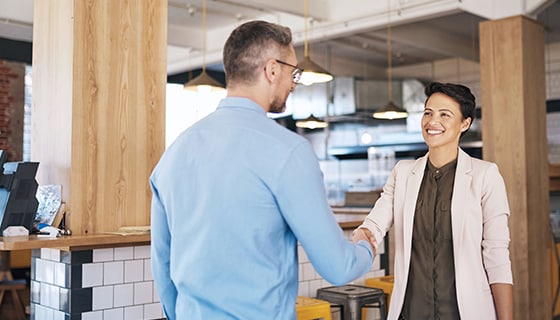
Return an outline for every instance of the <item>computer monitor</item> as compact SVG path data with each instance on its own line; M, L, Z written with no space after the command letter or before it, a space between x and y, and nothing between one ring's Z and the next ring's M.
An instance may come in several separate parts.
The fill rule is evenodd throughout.
M6 162L6 153L0 149L0 219L1 223L0 228L0 237L8 226L23 226L31 233L38 205L36 194L38 184L35 178L39 162Z

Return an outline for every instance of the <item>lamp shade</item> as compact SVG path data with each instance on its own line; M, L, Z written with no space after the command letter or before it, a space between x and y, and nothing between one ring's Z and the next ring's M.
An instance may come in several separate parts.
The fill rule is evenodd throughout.
M297 121L296 124L297 127L302 128L310 129L325 128L327 127L327 122L323 121L311 114L308 118L301 120Z
M183 86L187 90L201 92L222 91L226 89L220 83L207 74L207 73L204 69L200 75L189 81Z
M298 63L298 67L304 70L303 71L301 77L298 83L305 85L310 85L314 83L319 83L331 81L333 77L329 72L311 60L309 56L305 56L303 60Z
M387 105L377 111L373 113L373 117L377 119L388 119L388 120L405 118L408 116L408 112L405 110L397 106L391 101L389 101Z
M221 91L225 90L224 86L220 83L208 75L206 71L206 0L202 0L202 27L203 31L202 42L202 72L198 76L191 80L187 82L184 86L185 89L191 91L195 91L198 93L205 93L214 91Z

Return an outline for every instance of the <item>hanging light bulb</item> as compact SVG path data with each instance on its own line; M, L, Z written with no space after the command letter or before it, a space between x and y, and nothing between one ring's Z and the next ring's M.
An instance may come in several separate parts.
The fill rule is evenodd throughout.
M323 121L311 114L308 118L301 120L300 120L296 122L296 126L300 128L312 129L325 128L327 127L327 122Z
M377 111L373 113L373 117L379 119L387 119L389 120L406 118L409 115L406 111L401 108L397 106L391 101L389 101L387 105Z
M307 12L307 0L304 0L304 56L303 60L298 63L298 67L304 70L298 83L306 85L310 85L314 83L319 83L331 81L333 77L329 72L310 59L308 50L307 29L307 23L308 19Z
M408 112L394 104L392 100L392 56L391 33L391 29L390 16L391 12L390 7L390 0L388 0L388 10L387 17L388 15L387 32L387 45L388 49L387 53L388 63L388 72L387 70L388 77L388 103L384 107L373 113L373 117L379 119L389 119L389 120L405 118L408 116Z
M199 93L205 93L215 91L224 91L225 89L222 84L217 81L210 76L206 71L206 0L203 0L202 11L202 26L203 30L202 43L202 60L203 58L202 69L201 74L189 81L184 85L185 90L195 91Z

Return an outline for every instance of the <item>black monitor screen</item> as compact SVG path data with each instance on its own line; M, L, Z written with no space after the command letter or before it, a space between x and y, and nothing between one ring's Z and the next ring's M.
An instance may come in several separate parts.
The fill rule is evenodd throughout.
M5 229L10 226L23 226L31 233L38 205L36 194L38 184L35 178L39 162L5 162L6 155L4 151L0 149L0 168L3 172L0 172L0 237Z

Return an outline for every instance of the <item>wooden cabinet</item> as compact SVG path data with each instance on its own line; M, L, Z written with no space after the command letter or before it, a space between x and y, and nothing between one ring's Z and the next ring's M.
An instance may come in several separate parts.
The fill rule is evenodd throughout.
M549 190L552 191L560 191L560 164L549 164Z

